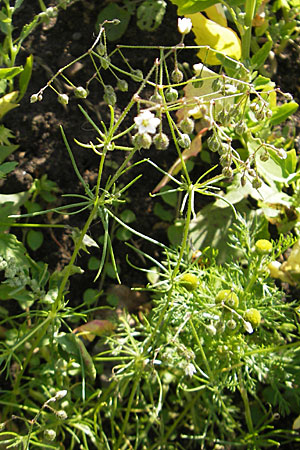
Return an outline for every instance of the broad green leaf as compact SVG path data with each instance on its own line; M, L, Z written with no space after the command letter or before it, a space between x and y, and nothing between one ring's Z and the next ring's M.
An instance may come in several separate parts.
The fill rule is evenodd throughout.
M189 237L192 247L200 250L209 247L218 250L217 262L220 264L228 261L228 257L233 255L238 256L237 252L234 252L229 246L229 236L232 231L230 231L235 220L233 210L230 206L224 208L220 208L215 203L208 205L202 209L195 219L191 221ZM253 220L255 216L262 215L256 210L251 209L246 199L236 205L236 210L242 214L249 221Z
M137 24L140 29L150 31L154 31L161 23L163 19L165 13L166 7L166 2L163 0L145 0L137 9Z
M114 41L120 38L125 32L129 23L130 17L130 13L124 8L119 7L116 3L109 3L105 8L101 10L97 18L95 26L98 33L99 25L103 23L106 20L112 20L117 19L121 22L118 24L105 24L105 28L108 41Z
M27 57L25 66L19 78L19 85L20 91L18 101L22 99L26 92L32 73L33 61L33 55L29 55L31 56Z
M264 162L260 160L259 156L264 152L261 148L257 153L256 164L259 172L267 181L271 179L271 180L276 181L282 183L289 183L295 179L295 177L299 176L296 172L297 157L296 153L294 149L286 152L287 157L284 159L279 158L275 151L271 149L268 152L270 156L269 160Z
M44 238L44 236L42 232L41 231L31 230L27 233L27 235L26 237L28 246L34 251L36 251L42 245Z
M273 114L270 120L270 124L273 125L277 125L283 122L290 116L295 113L299 105L295 102L293 101L279 106L272 110Z
M6 113L15 108L19 106L15 101L17 100L19 94L18 91L14 91L12 92L7 94L0 98L0 119L2 119Z
M223 6L219 3L216 4L205 9L205 12L208 18L220 25L224 27L227 27L227 20L225 15Z
M239 38L235 32L231 28L224 27L209 19L207 19L202 13L195 13L197 14L185 15L192 20L193 26L193 31L195 35L195 42L200 46L207 46L211 49L204 48L200 49L197 55L205 63L213 65L220 65L220 61L216 56L215 50L226 56L230 57L236 60L240 60L241 56L241 43Z
M178 6L178 14L182 15L187 14L191 14L196 13L202 11L207 8L212 6L217 3L219 3L219 0L171 0L172 3Z
M18 265L23 266L29 267L29 262L26 256L26 250L22 243L18 241L15 235L11 234L4 233L0 233L0 255L6 260L13 258Z

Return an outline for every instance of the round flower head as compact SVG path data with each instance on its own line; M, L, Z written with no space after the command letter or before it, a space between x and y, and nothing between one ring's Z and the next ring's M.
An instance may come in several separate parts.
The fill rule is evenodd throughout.
M190 32L192 27L192 23L191 19L187 18L178 18L178 29L180 33L184 35L189 33Z
M156 131L156 129L160 122L160 119L155 117L154 114L147 110L143 110L138 116L134 118L135 123L138 129L138 133L141 134L147 133L154 134Z
M263 239L258 239L255 244L255 248L256 252L260 255L264 255L268 254L272 252L272 244L269 240Z

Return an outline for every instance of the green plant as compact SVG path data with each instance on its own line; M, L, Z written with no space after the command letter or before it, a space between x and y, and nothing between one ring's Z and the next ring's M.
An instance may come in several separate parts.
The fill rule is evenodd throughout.
M181 28L182 38L178 46L152 48L158 55L147 75L130 65L130 51L147 50L144 46L119 46L108 54L105 26L101 24L98 36L89 50L60 70L31 99L32 103L42 99L45 88L53 89L59 102L64 104L87 96L95 81L100 89L109 115L97 124L80 104L80 111L96 133L95 141L85 144L74 140L82 148L98 155L97 179L94 186L90 186L79 171L69 141L62 127L62 137L83 193L63 196L65 204L9 217L21 220L53 213L86 214L83 228L72 230L74 248L68 264L60 271L49 273L47 266L28 257L25 247L10 233L0 234L0 266L3 272L1 300L16 300L22 312L10 317L6 308L0 309L2 333L0 361L2 373L7 375L10 385L0 398L3 409L0 435L9 446L56 448L62 443L72 450L80 446L87 450L93 446L113 450L138 448L208 448L217 444L256 449L300 441L298 435L289 428L275 426L276 415L288 416L294 409L295 400L300 403L297 301L289 302L270 276L268 267L296 242L289 234L269 243L266 217L244 204L240 209L229 199L230 188L238 179L240 188L245 186L243 176L250 178L251 187L256 191L267 177L267 170L260 169L261 153L272 160L271 176L276 169L284 173L283 179L298 180L295 171L295 152L286 153L281 142L267 140L270 129L291 113L294 106L276 107L275 87L267 80L252 73L246 63L233 61L220 51L216 52L224 64L226 75L217 73L200 64L185 79L177 54L182 49L186 28ZM152 281L145 289L152 295L153 309L147 313L129 316L126 312L114 311L115 299L108 295L108 306L99 306L98 299L102 296L103 276L110 267L119 283L120 277L114 251L114 239L120 229L160 248L163 257L154 257L135 247L136 252L156 269L140 268ZM157 188L155 196L161 196L168 205L177 208L175 215L180 223L178 245L168 246L136 230L133 225L135 218L128 204L130 189L138 183L141 173L128 180L131 168L143 167L154 166L172 185L171 190ZM195 205L195 194L218 198L205 218L207 222L216 219L212 212L227 209L228 222L220 221L216 227L227 247L224 259L220 260L212 235L207 245L197 245L200 232L192 227L200 222ZM96 281L100 276L100 289L89 290L76 304L70 293L71 276L83 272L77 257L89 247L95 247L89 269L97 268ZM212 165L194 179L185 161L202 149L195 149L208 129L212 133L205 142L208 154L218 152L222 169L217 171L218 165ZM65 70L83 57L91 60L96 72L83 86L77 86L66 77ZM160 153L172 145L178 156L175 169L167 172L151 160L148 151L152 144ZM56 186L45 178L34 183L34 198L44 193L47 203ZM123 162L107 175L103 169L111 167L108 156L118 151L124 154ZM57 92L53 84L60 75L73 91L75 96ZM117 96L126 94L128 88L133 92L126 107L116 114ZM101 241L97 242L90 237L93 222L102 227ZM276 120L272 124L269 112L273 108ZM9 431L12 421L18 427L16 431ZM192 255L201 247L201 258ZM109 85L103 73L111 73ZM227 225L226 239L223 225Z

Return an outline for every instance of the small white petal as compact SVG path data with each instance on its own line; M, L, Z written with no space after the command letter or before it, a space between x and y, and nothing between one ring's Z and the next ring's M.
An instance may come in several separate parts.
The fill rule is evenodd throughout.
M190 32L192 28L192 23L191 19L187 18L178 18L178 29L180 33L184 35Z

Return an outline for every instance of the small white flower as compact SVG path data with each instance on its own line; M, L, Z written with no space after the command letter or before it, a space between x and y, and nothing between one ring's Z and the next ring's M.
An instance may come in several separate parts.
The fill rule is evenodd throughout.
M147 133L154 134L156 131L157 126L160 124L160 119L155 117L153 113L152 113L148 110L143 110L138 116L134 118L134 120L138 129L138 133L141 134Z
M191 19L187 18L178 18L178 29L180 33L184 35L189 33L191 31L192 27L192 23Z
M188 376L192 377L195 372L196 374L196 369L194 365L191 363L189 363L185 368L185 372Z
M246 321L244 321L243 324L245 329L249 334L253 333L253 328L250 322Z

